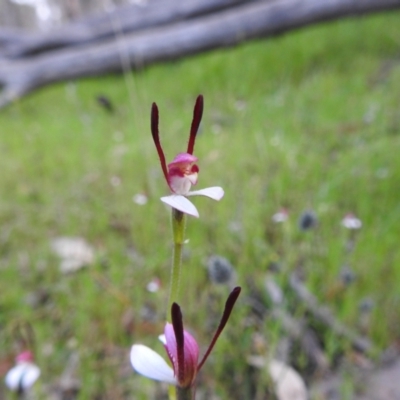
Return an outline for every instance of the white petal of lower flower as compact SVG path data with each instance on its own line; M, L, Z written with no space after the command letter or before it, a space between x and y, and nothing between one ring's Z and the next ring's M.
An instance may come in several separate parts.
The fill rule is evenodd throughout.
M19 389L27 390L33 385L40 375L40 369L35 364L28 362L23 362L18 364L7 372L5 379L5 382L8 388L13 391L17 391Z
M25 389L27 389L32 386L39 377L40 375L40 368L33 364L30 364L29 367L22 377L21 386Z
M177 382L174 376L174 373L172 369L160 355L148 347L143 345L138 344L132 346L130 356L130 360L133 367L135 371L142 375L154 380L161 381L171 384L176 384Z
M187 194L187 196L202 195L218 201L221 200L224 195L224 190L220 187L211 187L203 189L196 191L192 191Z
M172 207L182 212L198 218L199 214L195 206L185 197L181 195L169 195L171 196L166 196L161 198L161 202L162 201Z

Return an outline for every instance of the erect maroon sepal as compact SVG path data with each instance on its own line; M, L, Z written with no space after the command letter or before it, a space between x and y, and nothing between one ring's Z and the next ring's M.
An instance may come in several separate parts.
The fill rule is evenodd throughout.
M158 129L159 121L159 117L158 108L155 102L153 102L151 110L151 129L153 140L155 144L159 157L162 169L163 172L166 180L168 183L168 173L167 168L166 161L163 150L161 146L159 135L159 127Z
M185 373L184 366L185 368L184 351L184 331L182 315L180 307L177 303L173 303L171 309L172 324L173 326L176 342L177 347L178 369L178 377L177 375L178 382L183 381Z
M224 310L219 325L217 329L207 350L198 366L197 370L199 371L208 357L212 350L215 344L223 330L229 318L233 308L241 291L241 287L235 287L232 291L228 297L226 301Z
M199 95L196 100L195 107L194 105L193 117L191 127L190 134L187 151L188 154L193 154L196 136L199 128L202 117L204 105L203 95Z

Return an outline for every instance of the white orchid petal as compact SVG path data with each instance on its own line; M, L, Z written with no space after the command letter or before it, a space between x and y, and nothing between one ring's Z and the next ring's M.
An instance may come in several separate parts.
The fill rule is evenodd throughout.
M33 385L40 375L40 369L35 364L28 362L23 362L18 364L14 367L7 373L5 378L5 382L8 388L13 391L17 391L20 387L24 390L28 389Z
M171 196L166 196L161 198L161 201L170 206L182 212L198 218L199 214L195 206L185 197L181 195L169 195Z
M130 360L133 367L135 371L142 375L154 380L161 381L171 384L176 384L177 382L174 376L174 373L172 369L160 355L148 347L143 345L138 344L132 346L130 356Z
M187 194L187 196L202 195L218 201L221 200L224 195L224 190L220 187L211 187L203 189L196 191L192 191Z
M21 382L21 386L25 389L27 389L32 386L39 377L40 375L40 368L33 364L31 364L28 369L25 373L23 377Z

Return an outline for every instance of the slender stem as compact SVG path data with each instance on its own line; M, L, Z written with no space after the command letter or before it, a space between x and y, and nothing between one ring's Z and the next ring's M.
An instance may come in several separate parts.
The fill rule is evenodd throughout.
M186 388L181 388L177 386L176 389L176 399L179 400L190 400L194 399L193 394L193 389L192 387Z
M173 208L172 211L172 220L173 242L173 257L171 275L170 287L169 300L167 310L167 320L170 320L170 313L171 307L174 302L179 303L179 291L181 270L182 260L182 253L184 242L185 227L186 223L186 218L184 213Z

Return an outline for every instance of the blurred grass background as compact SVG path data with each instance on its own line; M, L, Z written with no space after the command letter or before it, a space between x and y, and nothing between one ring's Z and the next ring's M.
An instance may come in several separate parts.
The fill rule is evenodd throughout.
M400 266L399 236L400 140L400 13L391 13L315 26L272 39L246 44L234 49L216 51L126 75L62 83L44 89L1 111L0 240L0 358L14 353L16 325L30 324L34 332L36 361L42 369L41 383L44 388L58 379L72 353L80 354L80 366L77 374L82 384L79 399L155 399L160 386L132 373L127 366L130 345L139 341L163 350L156 337L162 331L168 287L171 252L169 214L159 200L167 191L149 129L150 105L155 100L159 106L161 138L168 161L186 148L194 101L199 92L205 96L205 112L195 151L200 160L199 188L220 184L227 194L220 203L194 198L201 219L188 219L188 244L184 267L182 302L185 322L203 346L207 345L229 289L210 284L204 262L216 253L229 259L236 269L243 294L227 328L200 377L199 390L206 386L222 398L251 398L247 357L254 352L252 342L255 331L263 335L269 355L282 334L278 323L268 318L261 323L251 323L245 299L256 289L262 292L264 279L271 263L279 263L281 271L277 278L284 286L289 273L300 265L307 270L307 287L348 326L357 329L360 300L368 298L375 302L368 334L381 350L400 338L399 296ZM50 248L51 239L61 236L81 236L96 248L97 263L72 275L60 274L59 261ZM363 228L355 234L355 249L347 253L345 249L350 233L339 223L347 212L353 212L363 221ZM348 345L324 331L323 342L333 364L338 353L345 353ZM318 215L318 228L301 233L296 222L303 211L312 209ZM343 265L349 265L356 276L355 283L339 293L335 292ZM289 220L282 225L273 224L270 217L284 206L289 212ZM106 96L116 108L114 113L106 112L95 99L98 95ZM156 276L161 280L161 291L149 294L145 285ZM140 192L149 198L146 205L138 205L131 199ZM46 293L46 301L38 305L29 300L40 292ZM268 382L258 377L261 388Z

